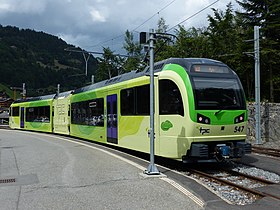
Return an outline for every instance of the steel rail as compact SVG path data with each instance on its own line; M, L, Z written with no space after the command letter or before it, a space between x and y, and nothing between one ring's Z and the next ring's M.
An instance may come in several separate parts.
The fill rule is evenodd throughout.
M248 192L255 195L262 197L271 197L275 199L280 200L280 197L276 195L273 195L269 193L263 192L253 189L242 186L231 182L227 180L222 179L206 173L204 172L193 169L189 169L189 172L202 176L206 177L210 179L215 180L221 183L231 186L235 188L237 188L243 191Z
M278 183L269 180L258 177L243 173L238 171L230 170L223 169L224 171L234 175L238 175L243 177L248 178L252 180L260 182L264 184L276 184Z
M280 157L280 150L278 149L269 148L261 147L252 146L252 152L258 153L261 154L269 155L275 157Z

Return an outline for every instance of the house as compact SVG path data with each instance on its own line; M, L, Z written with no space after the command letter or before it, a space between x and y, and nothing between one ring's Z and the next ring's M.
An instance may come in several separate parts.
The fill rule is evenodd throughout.
M0 96L0 111L2 107L3 108L9 108L11 104L12 104L14 100L10 98L1 98Z

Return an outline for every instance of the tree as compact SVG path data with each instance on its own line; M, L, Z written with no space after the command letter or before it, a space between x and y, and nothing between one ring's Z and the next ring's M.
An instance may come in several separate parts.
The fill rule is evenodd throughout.
M244 0L240 1L236 1L244 8L245 12L241 12L239 13L245 21L247 27L253 28L255 26L260 26L261 34L261 40L260 44L261 50L261 88L261 94L263 99L267 99L269 98L271 102L280 101L279 93L280 89L280 74L278 70L280 62L280 42L279 44L280 36L280 4L279 0ZM274 94L276 90L279 94ZM269 93L265 90L270 89Z
M207 30L207 34L209 38L209 45L211 53L215 58L221 58L227 55L234 54L235 54L235 50L237 47L239 41L238 36L239 31L237 26L236 23L234 13L233 15L232 5L230 2L227 6L226 11L224 12L220 10L216 9L211 9L215 12L213 17L209 15L208 16L209 25Z
M198 29L194 27L190 28L187 31L183 26L179 26L179 28L176 32L177 36L177 40L174 46L175 57L209 57L208 51L207 48L208 48L207 43L207 38L204 34L206 29L202 28L198 28Z
M125 42L123 46L123 47L126 51L128 56L129 56L124 63L124 67L122 68L126 71L136 70L140 67L141 61L141 52L142 48L139 42L134 42L134 40L133 33L127 30L125 34Z
M108 47L109 48L103 48L103 53L102 58L97 58L99 62L98 67L98 69L96 75L96 80L99 81L109 79L113 77L121 74L124 73L123 65L124 61L124 59L119 56L113 54L115 53Z
M254 63L252 58L245 54L245 52L251 52L253 44L245 41L246 40L252 39L252 31L246 25L243 18L239 14L235 14L232 8L232 4L229 2L225 11L213 9L214 15L212 16L208 15L209 26L208 26L206 34L208 38L208 44L209 57L215 59L220 60L228 65L236 71L240 77L242 82L245 87L245 92L248 98L251 98L253 93L253 70Z
M156 32L157 34L157 36L155 46L155 61L160 61L168 58L173 57L174 50L173 46L169 45L172 43L170 37L170 36L164 34L167 33L168 26L166 23L165 19L162 17L158 20Z

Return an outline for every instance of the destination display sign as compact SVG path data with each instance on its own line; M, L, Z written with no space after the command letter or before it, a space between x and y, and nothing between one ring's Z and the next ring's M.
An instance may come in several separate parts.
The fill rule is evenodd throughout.
M229 67L224 66L214 65L204 65L198 64L200 65L195 64L197 65L193 65L191 71L193 72L210 73L228 73L230 72L228 68Z

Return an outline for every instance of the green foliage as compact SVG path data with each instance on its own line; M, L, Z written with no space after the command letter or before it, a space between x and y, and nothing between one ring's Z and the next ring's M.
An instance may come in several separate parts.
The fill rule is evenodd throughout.
M13 94L14 94L12 90L6 85L0 83L0 92L3 91L11 98L14 98ZM20 96L20 94L18 90L16 93L16 98L19 98Z
M128 72L128 71L140 69L141 59L141 52L142 48L139 42L135 42L134 40L133 33L127 30L125 34L125 41L123 47L126 51L128 56L129 56L125 61L123 65L124 71Z
M178 40L172 41L169 36L163 34L167 32L168 26L164 18L160 18L158 22L156 32L161 34L157 36L155 47L155 60L157 61L173 57L204 57L220 60L236 71L240 78L245 90L248 100L254 100L254 44L252 40L254 35L253 29L255 25L260 26L260 33L261 39L260 43L261 51L260 59L261 67L261 99L280 102L280 71L278 70L280 61L280 4L279 0L242 0L238 1L244 12L235 12L230 2L224 11L213 9L213 15L208 17L209 26L201 28L186 28L180 25L175 32ZM0 83L4 83L10 86L21 86L23 82L33 89L34 94L53 92L58 82L66 90L85 85L86 81L90 81L90 77L93 73L97 81L104 80L132 70L141 69L141 48L138 42L134 41L133 32L126 31L123 47L129 57L123 57L116 55L108 48L103 48L104 54L98 59L89 59L89 77L81 76L84 72L85 64L81 54L73 53L66 53L63 49L72 47L57 37L30 30L21 30L15 27L0 27L0 72L1 76Z
M74 46L68 44L57 37L45 33L27 29L18 29L20 28L10 26L4 27L0 25L0 76L1 74L0 82L9 85L7 86L21 87L22 83L26 83L27 91L28 96L54 93L51 87L55 87L60 83L62 91L84 86L86 81L90 81L91 74L95 73L97 62L95 58L89 59L88 68L89 75L87 79L85 76L74 77L71 75L82 75L85 71L85 63L82 54L65 52L64 48L74 48Z
M174 50L175 54L175 57L210 57L209 52L207 48L207 37L204 35L205 29L197 29L193 27L187 30L182 26L179 26L179 28L176 32L178 38L175 44Z
M259 0L244 0L238 2L246 11L238 14L243 18L244 22L244 27L248 28L252 28L255 26L260 26L260 39L261 37L260 45L261 53L260 51L261 69L261 94L263 99L268 99L272 102L276 101L280 102L279 92L280 94L280 84L277 82L280 78L279 65L280 59L280 4L279 0L267 0L263 1Z
M124 58L114 54L114 52L110 50L109 46L108 48L103 48L103 54L101 58L97 58L99 63L98 65L98 69L96 73L96 80L99 81L112 78L113 77L121 74L124 73L123 65L124 63Z
M245 0L237 2L244 8L244 13L234 11L231 2L224 11L213 9L213 16L208 16L209 24L207 28L191 28L187 29L183 26L179 26L175 32L177 37L176 43L172 45L161 38L157 39L155 61L162 60L171 57L203 57L212 58L224 62L237 72L244 87L248 100L254 100L254 44L253 40L254 34L253 30L255 25L261 26L260 33L261 38L260 45L261 53L260 57L261 63L261 94L262 100L267 100L280 102L280 72L278 71L280 59L280 4L279 0L263 1L257 0ZM167 26L163 18L158 21L158 27L157 32L166 32Z
M156 37L155 52L155 61L159 61L170 57L174 57L174 52L172 44L173 44L171 41L169 36L163 34L167 32L168 25L166 25L166 21L161 17L158 22L156 31L157 35Z

